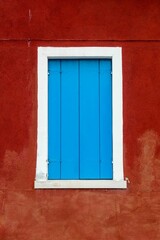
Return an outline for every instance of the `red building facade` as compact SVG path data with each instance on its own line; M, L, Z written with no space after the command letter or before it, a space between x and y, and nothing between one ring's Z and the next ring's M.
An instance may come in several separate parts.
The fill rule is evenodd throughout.
M140 239L151 240L160 239L160 127L159 119L160 97L159 91L160 87L160 4L158 0L127 1L83 0L75 0L17 1L6 0L0 3L1 10L0 19L0 54L1 58L0 71L0 104L1 108L0 121L0 130L1 134L0 143L0 240L17 240L21 239L32 240L40 239L57 240L111 240L125 239L130 240ZM128 180L128 190L35 190L34 185L36 162L37 140L37 50L38 46L61 46L65 47L78 46L89 46L122 47L123 79L123 108L124 160L125 176Z

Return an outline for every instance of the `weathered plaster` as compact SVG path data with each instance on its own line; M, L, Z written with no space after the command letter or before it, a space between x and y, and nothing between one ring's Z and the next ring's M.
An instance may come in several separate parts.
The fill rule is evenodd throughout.
M0 18L0 55L1 59L0 70L0 104L1 108L0 123L0 239L5 240L83 240L160 240L160 124L159 120L160 98L160 20L159 15L160 5L158 0L135 1L77 0L40 0L30 1L7 0L0 2L1 13ZM37 46L122 46L123 73L123 97L124 109L123 113L124 125L124 156L125 176L129 178L130 183L127 190L34 190L33 186L34 182L36 162L37 100Z

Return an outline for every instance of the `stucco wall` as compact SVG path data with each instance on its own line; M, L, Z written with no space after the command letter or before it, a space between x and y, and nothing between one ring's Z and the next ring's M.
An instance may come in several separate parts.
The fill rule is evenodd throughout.
M1 111L0 120L0 240L118 240L160 240L160 235L160 102L160 4L159 0L135 0L131 1L125 0L39 0L6 0L0 2L0 107ZM124 155L125 175L130 181L127 190L34 190L33 185L35 176L36 154L37 106L37 46L122 46L123 56L124 136Z

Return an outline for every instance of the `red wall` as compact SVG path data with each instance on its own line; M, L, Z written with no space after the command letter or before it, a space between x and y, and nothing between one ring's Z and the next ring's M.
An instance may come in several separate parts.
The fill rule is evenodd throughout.
M6 0L0 2L0 107L1 111L0 118L0 240L120 240L160 240L160 234L160 99L160 0L152 0L72 0ZM37 108L37 46L121 46L123 53L123 85L124 107L124 155L125 175L130 181L127 190L34 190L33 185L35 176L36 154Z

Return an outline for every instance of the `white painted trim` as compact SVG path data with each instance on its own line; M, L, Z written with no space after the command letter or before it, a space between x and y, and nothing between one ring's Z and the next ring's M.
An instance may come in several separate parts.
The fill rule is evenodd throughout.
M47 55L43 54L42 49L38 49L38 120L37 141L37 158L36 175L36 179L43 180L47 180L48 166L47 162L48 154L48 60Z
M122 81L122 57L121 48L120 48L113 54L112 59L112 112L113 130L112 128L113 134L113 179L117 181L124 179L123 168L123 107L122 105L123 101L122 88L123 90Z
M119 181L109 180L49 180L45 181L35 181L35 188L38 189L70 189L68 188L75 189L88 189L95 188L93 189L99 188L104 189L108 188L109 189L126 189L127 187L127 181L123 180Z
M118 186L116 183L123 182L122 186L126 186L124 183L123 162L123 119L122 112L123 114L122 103L122 53L120 47L39 47L38 50L38 122L37 145L37 155L36 178L35 187L40 186L46 188L48 184L52 186L52 182L57 184L59 186L65 181L59 180L61 184L54 180L47 180L48 170L48 158L47 154L48 150L48 59L67 59L96 58L101 59L106 58L112 59L112 81L113 121L113 180L91 180L92 184L89 184L90 187L95 188L94 186L100 186L97 188L100 188L101 183L103 187L110 188L109 186L113 184L113 185ZM80 185L81 180L73 182L76 183L84 188L85 188L84 184ZM83 182L88 184L88 181L83 181ZM63 184L65 186L69 185Z

